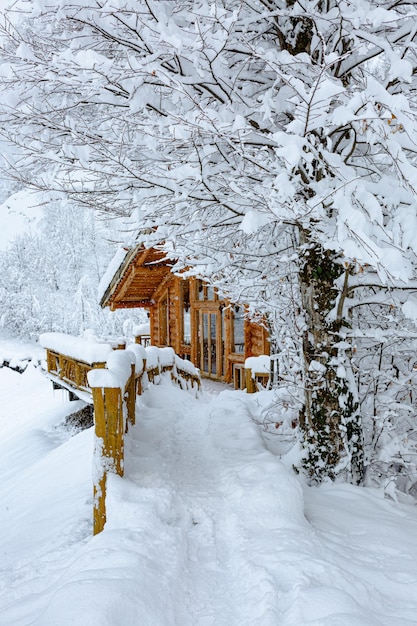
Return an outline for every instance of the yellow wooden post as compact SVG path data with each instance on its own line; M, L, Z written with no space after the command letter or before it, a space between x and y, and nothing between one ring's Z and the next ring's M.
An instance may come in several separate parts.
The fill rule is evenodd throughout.
M137 380L136 387L136 391L137 395L142 395L143 391L143 377L146 372L146 359L143 359L143 367L142 371L138 377Z
M61 379L64 377L64 361L65 357L61 354L59 354L58 359L58 374Z
M48 349L46 349L47 370L47 371L51 373L56 371L56 358L54 354Z
M82 368L81 364L77 361L75 361L74 364L75 384L78 389L81 387L82 381Z
M127 415L128 422L130 422L133 426L135 423L135 415L136 393L136 385L135 366L136 365L132 364L131 376L127 384L125 395L126 399Z
M257 390L256 383L254 379L253 377L252 379L252 369L250 368L245 368L245 372L246 388L247 393L255 393Z
M124 470L124 435L123 402L121 388L92 388L94 405L96 444L95 456L96 474L94 481L94 526L93 531L95 535L103 530L106 520L106 511L105 507L107 472L110 471L123 477Z
M106 473L103 467L102 458L104 445L107 435L104 398L104 390L100 388L92 388L94 407L95 437L96 435L95 456L94 460L95 466L94 487L93 534L95 535L103 530L106 520L105 504L106 486Z
M123 477L124 443L123 402L122 394L120 388L104 388L105 402L105 410L107 426L107 444L104 448L103 455L109 459L109 467L115 470L113 471Z

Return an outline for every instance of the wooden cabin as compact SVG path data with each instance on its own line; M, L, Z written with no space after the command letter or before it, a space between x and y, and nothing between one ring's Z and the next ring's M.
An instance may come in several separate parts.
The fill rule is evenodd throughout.
M100 303L102 307L108 306L113 310L124 308L147 308L149 316L151 343L158 347L171 346L179 356L190 361L199 368L202 376L234 383L237 388L244 388L243 363L247 357L269 354L269 344L267 331L263 326L246 320L244 314L244 308L241 304L235 305L220 297L214 288L195 278L182 278L171 273L172 264L161 251L138 246L128 250L105 290Z

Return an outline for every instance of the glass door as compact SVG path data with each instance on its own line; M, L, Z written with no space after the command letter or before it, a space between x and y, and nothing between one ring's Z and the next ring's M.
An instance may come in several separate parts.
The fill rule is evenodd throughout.
M219 310L213 311L201 309L199 313L199 366L202 374L215 378L221 378L223 374L222 361L223 357L222 352L222 324L221 313Z

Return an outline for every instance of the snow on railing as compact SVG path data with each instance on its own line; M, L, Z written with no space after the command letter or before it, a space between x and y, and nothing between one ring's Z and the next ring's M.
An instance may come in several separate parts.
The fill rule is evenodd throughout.
M178 358L172 348L144 347L138 344L128 345L127 350L119 350L111 354L104 369L94 369L88 373L88 381L93 394L95 421L94 504L94 534L102 532L106 519L105 501L107 476L109 472L123 476L124 458L124 435L129 423L135 424L135 394L141 394L144 388L151 383L157 384L164 373L170 372L172 380L183 387L188 385L200 387L200 381L198 369Z
M74 359L90 365L101 362L105 362L112 351L112 344L109 342L101 342L91 337L77 337L61 333L54 333L45 333L40 335L39 342L42 347L56 353L65 355Z
M39 344L46 349L46 367L48 376L56 387L62 387L69 391L71 400L78 397L87 402L91 402L91 393L86 375L91 369L104 368L107 359L112 352L113 346L108 342L101 342L91 337L77 337L60 333L45 333L39 336Z
M83 399L94 404L95 441L94 466L94 535L102 531L106 520L105 504L107 477L108 472L123 476L124 466L124 436L129 424L135 425L135 417L136 395L140 395L151 384L158 384L164 375L168 374L173 382L180 385L184 389L200 389L200 379L199 370L190 363L177 356L172 348L145 347L137 343L126 345L124 341L117 341L117 349L113 351L111 343L105 344L89 338L80 338L58 333L48 333L41 336L40 343L46 350L47 372L54 385L63 386L70 391L74 390Z
M244 366L245 368L245 376L247 393L253 393L257 391L260 385L264 387L268 386L270 380L271 368L271 357L266 355L261 355L256 357L250 357L246 358Z

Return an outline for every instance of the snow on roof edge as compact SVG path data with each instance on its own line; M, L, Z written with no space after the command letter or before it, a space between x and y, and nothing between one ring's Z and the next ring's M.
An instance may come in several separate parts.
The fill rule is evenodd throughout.
M101 306L104 307L106 301L110 295L112 284L117 274L120 273L120 275L126 259L133 249L121 246L119 247L99 283L97 291L98 299Z

